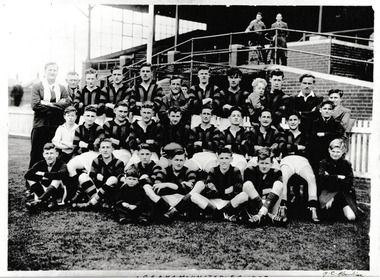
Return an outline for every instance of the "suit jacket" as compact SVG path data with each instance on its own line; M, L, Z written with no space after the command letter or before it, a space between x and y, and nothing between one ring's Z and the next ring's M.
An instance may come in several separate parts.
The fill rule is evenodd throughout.
M61 100L50 100L53 102L53 106L44 105L40 103L44 98L44 88L41 81L40 83L34 84L32 88L31 101L31 106L34 112L33 128L42 127L57 127L64 123L63 111L66 107L70 105L70 99L67 92L65 87L63 85L59 85L61 94Z
M80 90L79 87L78 87L74 89L71 89L68 85L67 90L68 94L70 98L70 100L73 106L74 102L74 100L77 93L80 94Z
M191 116L190 113L190 99L186 98L182 92L181 92L178 100L174 100L172 93L167 94L161 99L161 103L160 108L158 114L161 122L169 122L167 111L168 111L170 107L175 106L179 106L181 110L182 114L182 119L186 122L190 121Z
M329 156L328 148L331 141L337 138L344 138L344 129L340 123L332 118L326 121L321 117L314 121L312 126L311 143L311 150L312 148L311 157L312 165L316 168L320 160ZM320 132L326 133L321 137L316 135Z
M288 29L288 27L287 23L282 21L278 22L276 21L271 25L271 29L278 28L276 29L280 29L277 32L278 36L288 37L289 30L280 30L282 29ZM275 33L276 35L275 31L272 31L274 37Z
M351 117L351 110L340 105L340 106L335 107L333 115L332 115L335 120L340 122L346 131Z
M355 190L353 183L353 179L354 177L351 163L346 160L342 158L336 161L333 160L329 157L328 157L320 161L319 165L318 176L318 185L322 190L319 199L321 204L321 208L325 208L327 203L330 199L335 197L339 193L341 193L344 199L358 217L358 213ZM346 179L338 179L338 175L344 175Z

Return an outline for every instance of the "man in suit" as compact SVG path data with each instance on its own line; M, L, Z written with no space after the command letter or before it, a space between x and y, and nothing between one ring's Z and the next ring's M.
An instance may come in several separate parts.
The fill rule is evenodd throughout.
M276 46L276 43L278 48L287 48L287 40L286 42L288 35L288 27L287 23L282 21L282 14L278 13L276 17L276 22L271 25L271 29L278 29L274 31L273 32L273 37L272 47ZM287 65L287 51L282 49L278 49L277 52L276 60L276 64L280 64L280 60L281 61L281 65ZM272 50L271 54L271 58L274 62L275 56L275 50Z
M80 80L79 77L78 73L75 72L75 71L71 71L67 73L66 81L68 86L67 87L67 91L70 98L73 103L75 96L80 93L76 93L79 92L80 92L79 85Z
M51 142L52 139L58 126L64 123L63 110L70 105L70 99L65 87L57 83L56 79L58 72L58 65L54 62L50 62L45 65L45 75L41 82L33 85L31 97L31 106L34 112L33 128L31 134L31 147L29 169L37 162L43 159L43 148L46 143Z
M334 111L332 116L335 120L339 121L346 131L349 127L349 123L351 116L351 110L343 106L342 107L342 103L343 91L339 89L332 89L328 91L329 100L334 103Z

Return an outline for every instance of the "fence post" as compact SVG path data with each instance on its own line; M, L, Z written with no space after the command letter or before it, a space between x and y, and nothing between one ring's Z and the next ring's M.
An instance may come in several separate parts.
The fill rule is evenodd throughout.
M191 52L190 59L191 57L190 64L190 75L189 84L190 82L189 86L193 85L192 84L193 74L193 58L194 44L194 40L192 37L191 42Z
M330 44L329 50L328 65L328 74L331 74L331 58L332 42L332 38L329 34L328 38L330 39L330 43L329 46Z
M351 130L349 134L349 145L348 152L346 155L346 159L351 162L354 173L354 176L361 178L369 178L370 175L369 170L370 161L369 160L369 145L371 137L371 121L357 120Z
M275 45L274 52L275 50L274 57L274 62L272 63L277 64L277 55L278 57L277 50L278 52L277 47L277 41L278 43L277 39L278 33L278 29L275 29Z

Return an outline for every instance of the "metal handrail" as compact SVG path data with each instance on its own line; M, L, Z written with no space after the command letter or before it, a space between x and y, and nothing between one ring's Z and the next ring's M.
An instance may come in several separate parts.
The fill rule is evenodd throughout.
M229 36L230 46L232 43L232 36L240 35L242 34L257 33L257 31L250 31L248 32L242 31L240 32L226 33L195 37L182 42L178 44L165 49L153 55L152 58L158 57L170 51L186 44L191 43L190 48L190 52L185 52L186 56L178 59L174 62L182 62L187 60L185 59L190 59L190 67L193 68L194 61L194 57L205 55L211 55L229 53L233 51L229 49L209 50L195 51L195 41L213 38L225 37ZM303 35L301 39L305 39L313 35L320 35L329 38L337 38L367 41L373 41L372 38L357 37L355 36L339 35L335 33L362 31L373 29L372 27L367 29L357 29L334 32L316 32L292 29L281 29L281 31L287 31L290 33L302 33ZM275 50L274 55L274 61L277 61L277 50L282 50L326 57L361 63L373 64L373 62L366 60L362 60L351 58L341 57L332 55L315 53L287 48L282 48L277 46L277 40L274 40L274 46L267 47L266 50ZM125 67L131 72L133 68L145 61L147 57ZM276 28L262 29L258 32L271 32L277 35L280 29ZM111 62L118 61L118 59L111 59L107 60L92 60L92 62L99 63L108 61ZM155 65L166 65L157 60ZM238 49L233 52L238 52L247 51L246 49L240 50ZM125 82L129 82L137 77L132 77Z
M152 58L161 54L170 50L170 49L174 49L175 48L191 41L193 39L189 39L185 41L173 46L166 49L153 55L152 54Z
M363 37L359 37L343 35L337 35L333 33L325 32L326 33L317 32L305 31L293 29L284 29L284 30L296 32L301 33L306 33L311 34L324 36L331 37L338 37L348 39L352 39L368 41L373 41L373 39L371 39Z
M91 63L95 63L110 62L119 61L119 58L115 58L117 59L91 59L90 61Z
M337 35L333 33L326 33L309 31L293 29L280 29L282 30L300 33L304 33L320 35L327 36L339 37L349 39L364 40L373 41L373 39L371 39L363 37L359 37L343 35ZM264 29L259 31L240 32L226 33L210 35L206 36L195 37L192 39L196 40L212 38L234 35L254 33L261 32L267 32L271 31L278 30L278 28L272 28L268 29Z
M370 62L366 60L362 60L338 56L319 53L316 53L305 51L294 49L287 48L277 47L278 50L283 50L300 53L326 57L339 59L351 61L355 62L364 63L374 64L374 62ZM205 51L207 52L199 52L193 53L193 56L198 56L210 54L210 52ZM229 53L233 52L231 50L227 50L223 51L224 50L220 51L216 51L211 53L212 54ZM245 52L250 51L252 50L242 49L236 49L238 50L234 50L234 52ZM274 47L269 47L265 49L268 50L272 50L277 48Z
M356 29L346 30L330 31L330 33L345 33L358 32L365 31L374 30L374 28L372 27L368 28L362 28Z

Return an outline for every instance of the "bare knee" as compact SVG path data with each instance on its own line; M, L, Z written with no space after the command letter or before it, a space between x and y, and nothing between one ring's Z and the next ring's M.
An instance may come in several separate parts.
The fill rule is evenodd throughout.
M249 198L253 199L259 195L252 182L250 181L246 181L243 185L243 189L242 187L243 192L247 194Z
M248 201L248 194L244 193L246 192L242 192L238 194L231 200L232 205L235 207L236 207L241 204L247 201Z
M62 186L62 181L60 180L53 180L50 185L55 186L53 187L58 188L61 184Z
M84 173L82 173L78 178L79 183L82 184L87 181L90 181L91 179L88 174Z
M27 180L27 181L29 185L30 186L38 182L35 181Z
M203 181L198 181L195 185L191 192L192 194L194 193L198 193L202 192L202 191L205 187L205 185Z
M283 192L284 186L284 184L280 181L275 181L272 188L272 192L278 195L279 195Z
M251 181L247 181L243 184L243 188L242 188L245 193L250 192L254 190L255 190L255 188L252 182Z
M197 164L192 160L190 159L191 160L187 160L185 164L185 165L188 169L192 171L196 171L200 169L199 168Z
M114 176L112 176L108 178L106 182L106 184L110 186L110 185L114 185L117 184L118 181L116 177Z

